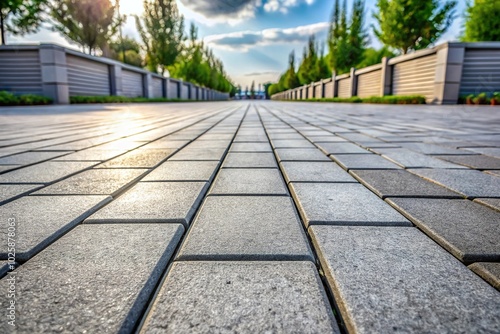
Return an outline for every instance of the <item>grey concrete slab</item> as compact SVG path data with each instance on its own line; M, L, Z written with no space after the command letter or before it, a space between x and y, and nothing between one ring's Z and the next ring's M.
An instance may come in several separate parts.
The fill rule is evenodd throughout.
M231 139L219 140L213 139L215 140L196 140L188 145L186 148L193 149L208 149L219 148L223 148L225 149L229 147L231 143Z
M463 195L459 194L439 185L421 178L405 170L354 170L350 172L354 177L371 190L381 198L394 197L404 197L417 198L421 197L428 198L463 198Z
M331 134L330 136L322 136L308 137L308 139L315 143L319 143L338 142L347 142L347 140L343 138L339 137L335 135Z
M483 173L479 171L466 169L462 170L426 169L413 169L411 172L448 188L470 198L483 197L491 197L500 198L500 178L489 174Z
M311 262L269 262L265 261L251 262L175 262L154 301L140 333L204 333L216 331L234 333L340 333L335 321L316 269Z
M125 149L107 150L92 148L72 153L53 160L56 161L105 161L114 158L123 154L129 150Z
M48 161L13 171L0 175L0 183L50 183L79 172L88 168L96 164L95 162L85 161L76 161L72 162L68 161Z
M282 171L287 182L352 182L356 183L355 179L335 163L333 161L325 162L312 162L290 161L286 161L279 163L282 167Z
M162 138L162 139L151 142L141 147L141 148L146 149L178 149L189 143L189 140L173 140L166 138Z
M41 152L26 152L8 156L6 157L0 158L0 165L25 165L32 164L59 157L60 157L72 152L70 151L46 152Z
M266 135L265 134L253 135L242 135L238 134L234 139L234 141L235 143L240 142L259 142L266 143L269 141Z
M138 180L147 170L145 169L91 169L78 174L48 186L34 193L36 195L108 195L115 196L128 186Z
M457 155L453 156L437 156L441 159L457 164L480 170L500 170L500 159L484 155Z
M318 149L276 149L275 151L278 161L330 161L330 159Z
M410 222L390 206L367 189L363 185L354 183L291 183L292 194L297 204L303 220L306 226L322 224L329 225L360 225L383 226L413 226Z
M98 211L87 219L84 223L183 223L187 228L207 189L207 183L203 182L140 182L124 194L105 207Z
M230 152L272 152L272 149L269 143L255 142L238 142L232 144L230 150Z
M473 201L479 203L495 210L500 211L500 198L477 198Z
M104 163L97 165L96 168L150 168L155 166L170 156L176 149L148 149L138 148L138 149L128 152L116 158L110 160Z
M500 263L482 262L477 262L467 266L472 270L481 277L487 282L500 291Z
M378 155L374 154L338 154L329 156L343 168L347 170L364 169L401 169L401 167L382 157Z
M439 159L406 149L402 148L381 148L376 150L376 152L383 155L384 157L405 168L444 168L466 168L462 166L452 163L447 162Z
M140 181L202 181L206 182L211 181L215 174L219 165L219 161L166 161L156 168Z
M40 184L38 185L34 184L5 184L0 186L0 205L6 202L22 196L34 190L38 189L44 185Z
M280 139L272 140L272 144L274 148L314 148L316 147L307 140L303 138L301 139Z
M213 187L210 192L211 195L287 195L287 190L280 173L278 169L242 169L222 169L216 179Z
M184 230L180 224L124 224L122 225L86 225L78 226L39 254L34 258L16 270L16 288L18 292L16 298L16 311L19 315L16 319L17 332L23 333L46 332L77 332L81 333L132 332L151 296ZM3 306L8 304L7 294L1 294L0 302ZM1 287L7 290L9 284L4 278L0 283ZM4 322L2 325L5 330L8 325Z
M7 259L8 253L7 242L9 222L13 219L15 224L16 244L16 261L26 261L55 240L112 199L108 196L26 196L0 206L0 216L4 217L0 222L3 242L0 248L0 259Z
M349 332L358 333L386 333L391 332L414 333L496 333L500 327L500 318L497 313L500 306L500 294L494 289L415 228L387 227L356 227L314 226L309 229L328 282Z
M493 157L500 158L500 147L477 147L473 148L468 148L463 150L465 151L469 151L469 152L482 154Z
M372 154L368 150L364 149L357 145L352 143L345 142L340 142L338 143L318 143L318 145L322 151L326 154Z
M483 172L487 173L491 175L498 176L500 177L500 170L484 170Z
M16 169L22 167L21 165L0 165L0 173L2 173Z
M500 261L500 212L491 209L476 203L466 200L450 199L416 199L392 198L387 201L394 206L412 221L429 236L460 260L467 263L479 261Z
M315 261L313 257L300 222L290 198L286 197L230 196L209 196L205 201L178 255L176 260L198 260L202 261L211 260L228 260L243 261L254 260L283 261L290 260Z
M451 148L435 144L425 143L401 143L400 145L405 148L424 154L429 155L453 155L474 154L478 154L476 153L464 150Z
M235 153L229 152L224 161L223 168L277 168L278 166L275 158L273 153L260 153L246 152L248 153L238 152Z
M168 160L175 161L220 161L227 149L223 148L203 149L189 149L186 147L181 150L174 155Z

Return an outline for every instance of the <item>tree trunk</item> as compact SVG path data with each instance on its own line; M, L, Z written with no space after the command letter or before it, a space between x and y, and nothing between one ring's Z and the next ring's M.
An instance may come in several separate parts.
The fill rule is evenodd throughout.
M0 8L0 29L1 41L2 41L1 45L6 45L5 35L4 18L3 13Z

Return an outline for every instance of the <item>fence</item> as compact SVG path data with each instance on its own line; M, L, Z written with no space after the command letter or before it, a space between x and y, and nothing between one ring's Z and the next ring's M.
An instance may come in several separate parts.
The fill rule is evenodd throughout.
M456 104L460 96L485 92L490 93L500 90L500 42L462 43L451 42L442 44L432 48L388 59L384 58L380 64L360 69L351 69L350 73L339 75L334 75L330 78L276 94L270 98L278 100L301 100L313 98L331 98L336 97L347 98L355 96L362 97L393 95L424 95L428 103L439 104Z
M229 94L220 92L177 79L167 78L139 68L106 58L87 55L77 51L51 44L42 44L38 45L16 45L0 46L0 91L4 90L19 94L35 94L49 97L59 104L69 103L69 96L117 96L159 98L174 98L190 100L225 100L229 99Z

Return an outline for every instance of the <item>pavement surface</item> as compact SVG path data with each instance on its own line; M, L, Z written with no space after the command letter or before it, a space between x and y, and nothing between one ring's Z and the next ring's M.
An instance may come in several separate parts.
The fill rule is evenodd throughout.
M452 106L391 106L240 101L234 102L0 108L0 276L0 332L155 333L500 333L500 108Z

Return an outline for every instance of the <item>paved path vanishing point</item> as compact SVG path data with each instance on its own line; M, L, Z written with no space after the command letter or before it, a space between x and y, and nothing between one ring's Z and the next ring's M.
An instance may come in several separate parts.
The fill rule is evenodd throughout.
M23 108L0 109L0 183L1 279L0 284L1 333L14 331L9 323L15 315L15 332L165 333L500 333L500 109L426 106L394 106L261 102L224 102L220 103L194 103ZM15 247L16 271L7 273L9 246Z

